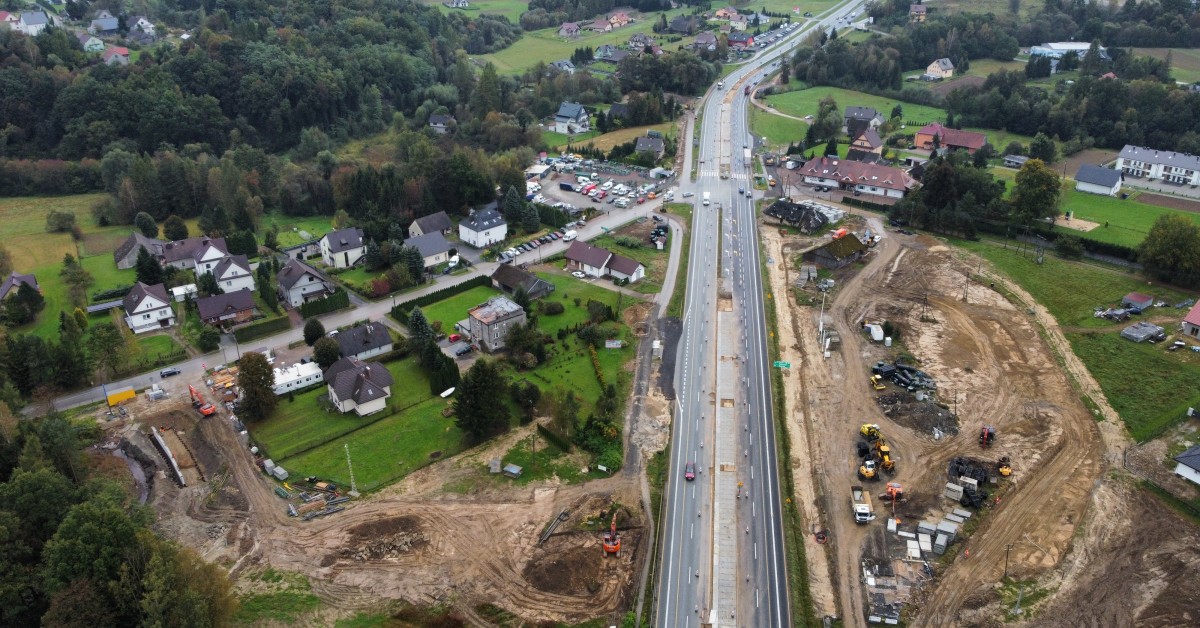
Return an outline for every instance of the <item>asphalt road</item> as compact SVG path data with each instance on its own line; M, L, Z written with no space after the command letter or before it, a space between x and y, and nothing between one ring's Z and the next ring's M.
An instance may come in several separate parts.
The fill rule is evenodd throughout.
M744 161L744 149L756 143L749 131L743 85L758 82L809 33L839 24L837 18L861 9L861 2L849 1L794 32L724 79L725 90L711 88L705 100L699 139L699 175L695 182L681 181L680 191L696 193L683 325L676 371L677 408L673 426L670 468L664 511L655 625L692 627L707 623L723 626L759 626L770 628L792 625L782 522L782 503L771 400L766 326L754 203L738 190L753 187L753 163ZM748 494L736 502L739 536L738 556L718 556L717 561L737 561L736 608L713 609L718 566L714 560L714 507L726 507L714 501L715 439L733 437L746 452L739 477L745 477ZM737 420L742 428L733 435L715 432L715 409L716 333L716 312L718 289L730 295L742 321L738 351L744 359ZM685 464L695 462L699 473L693 481L684 480ZM729 164L730 179L720 178L722 164ZM705 192L710 196L710 206L701 203Z

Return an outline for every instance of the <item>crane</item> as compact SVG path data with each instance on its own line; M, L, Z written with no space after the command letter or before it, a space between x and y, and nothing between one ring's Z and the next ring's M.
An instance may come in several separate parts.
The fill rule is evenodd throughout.
M609 531L604 535L602 543L603 545L603 551L605 555L614 554L619 557L621 548L621 542L620 537L617 531L616 523L618 511L614 511L611 521Z

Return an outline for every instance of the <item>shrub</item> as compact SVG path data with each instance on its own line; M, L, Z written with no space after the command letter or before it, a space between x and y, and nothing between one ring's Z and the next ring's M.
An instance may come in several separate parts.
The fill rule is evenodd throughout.
M562 314L566 311L561 302L552 302L540 302L540 309L543 314L552 316ZM559 331L565 331L564 329Z
M235 330L234 334L239 342L243 342L286 330L291 327L290 320L288 317L278 317L280 318L269 319L247 325Z
M332 294L323 299L308 302L301 305L299 309L302 317L307 318L318 315L349 307L349 297L347 292L343 289L339 288Z

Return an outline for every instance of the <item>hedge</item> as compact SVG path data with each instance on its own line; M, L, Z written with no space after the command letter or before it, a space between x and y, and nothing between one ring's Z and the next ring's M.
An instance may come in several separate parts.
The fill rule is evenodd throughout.
M339 287L334 293L323 299L307 302L302 304L299 309L302 317L306 319L315 316L346 308L350 306L348 293L343 289Z
M538 433L564 452L570 452L572 449L572 445L568 440L539 424L536 424L536 428Z
M1133 262L1137 260L1137 249L1128 246L1095 240L1080 234L1071 234L1079 238L1084 250L1091 254L1111 256ZM1009 225L1005 223L985 220L977 220L975 224L978 231L998 235L1006 235L1015 239L1019 236L1027 235L1022 227ZM1050 242L1056 241L1064 233L1057 231L1034 228L1029 230L1028 235L1038 236Z
M269 319L249 324L234 331L234 336L239 342L243 342L287 330L291 328L291 323L288 317L284 316L276 318Z
M396 321L404 325L408 324L409 315L414 308L438 302L447 298L467 291L476 287L491 285L491 280L489 276L481 274L464 282L429 293L399 304L392 308L389 314Z
M108 290L96 292L92 296L92 302L98 303L123 298L133 289L133 284L119 286Z

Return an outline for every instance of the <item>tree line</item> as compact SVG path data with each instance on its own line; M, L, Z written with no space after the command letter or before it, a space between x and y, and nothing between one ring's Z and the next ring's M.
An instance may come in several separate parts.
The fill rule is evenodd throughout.
M631 2L619 0L531 0L528 4L528 10L520 15L519 22L522 28L532 31L547 28L552 26L556 27L565 22L579 22L604 16L617 7L631 7L642 13L647 13L671 9L671 3L667 0L635 0Z

